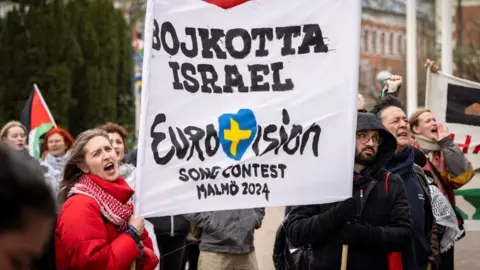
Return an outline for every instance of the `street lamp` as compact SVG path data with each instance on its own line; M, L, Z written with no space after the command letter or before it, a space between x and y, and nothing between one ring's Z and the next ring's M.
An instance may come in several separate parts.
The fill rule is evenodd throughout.
M391 74L389 71L383 70L379 72L378 72L376 76L376 81L380 82L381 83L385 80L390 78Z

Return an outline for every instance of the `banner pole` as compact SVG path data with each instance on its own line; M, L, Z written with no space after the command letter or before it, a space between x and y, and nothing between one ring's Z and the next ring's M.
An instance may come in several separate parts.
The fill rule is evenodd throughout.
M348 245L343 245L342 250L341 266L341 270L347 270L347 266L348 252Z

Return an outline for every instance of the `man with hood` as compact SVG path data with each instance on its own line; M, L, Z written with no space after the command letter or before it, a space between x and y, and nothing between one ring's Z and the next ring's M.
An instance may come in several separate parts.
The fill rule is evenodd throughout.
M404 111L403 106L399 99L391 95L386 95L375 105L371 112L375 114L377 118L381 120L383 125L388 129L395 138L397 143L395 153L386 165L386 169L392 173L399 175L403 181L411 211L414 228L414 237L412 243L412 247L408 249L402 254L406 260L406 269L417 269L421 270L438 268L440 250L437 227L433 213L432 208L430 191L428 185L428 181L422 168L415 164L415 154L414 147L410 146L411 138L408 119Z
M353 175L353 197L341 202L318 205L298 206L293 207L285 221L285 227L287 238L294 247L310 247L311 251L309 262L311 270L320 270L339 269L341 264L342 250L342 245L346 243L349 247L348 256L348 270L390 269L389 267L400 266L402 262L398 253L408 247L412 237L412 223L410 211L404 187L400 179L383 168L395 151L396 145L395 139L371 113L358 113L354 170Z

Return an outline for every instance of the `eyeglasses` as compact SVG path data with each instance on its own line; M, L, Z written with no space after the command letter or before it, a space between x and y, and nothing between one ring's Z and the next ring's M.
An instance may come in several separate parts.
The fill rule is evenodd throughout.
M362 143L368 143L371 139L373 143L379 145L383 142L382 138L381 138L376 134L369 136L368 133L361 132L357 132L356 135L357 140L358 140Z

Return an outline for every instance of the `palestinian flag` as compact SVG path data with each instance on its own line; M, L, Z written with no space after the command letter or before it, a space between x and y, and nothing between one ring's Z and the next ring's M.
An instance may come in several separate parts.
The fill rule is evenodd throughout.
M22 124L27 128L28 136L28 148L30 155L38 159L41 154L40 141L43 135L44 135L52 128L56 126L55 122L36 84L34 84L33 89L31 93L24 109L22 113L21 120Z

